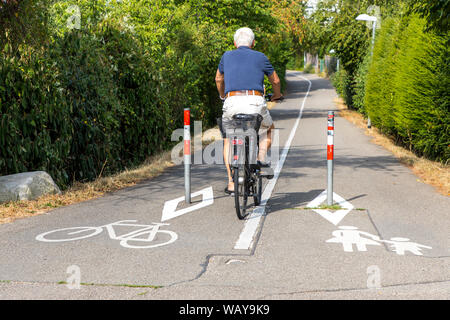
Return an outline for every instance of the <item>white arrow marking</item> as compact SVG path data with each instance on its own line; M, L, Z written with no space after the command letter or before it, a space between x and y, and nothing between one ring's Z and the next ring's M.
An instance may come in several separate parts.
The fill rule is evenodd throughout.
M335 193L333 193L333 199L336 203L336 204L345 209L338 210L334 212L331 212L325 209L313 209L313 211L317 212L324 218L328 221L336 225L355 207L351 204L341 197ZM327 190L324 190L320 195L310 202L307 206L307 208L315 208L319 207L321 203L325 201L327 197Z
M185 208L177 211L177 207L180 202L185 200L185 196L181 197L169 201L166 201L163 209L161 221L165 221L182 215L196 210L207 206L213 204L214 200L213 195L213 191L212 187L209 187L194 193L191 193L191 199L197 196L202 195L202 200L201 202L190 207Z

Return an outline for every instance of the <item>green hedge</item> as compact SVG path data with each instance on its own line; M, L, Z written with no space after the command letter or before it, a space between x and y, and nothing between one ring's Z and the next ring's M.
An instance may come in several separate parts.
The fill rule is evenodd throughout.
M377 38L372 62L368 70L365 86L365 108L374 125L396 138L398 142L420 155L446 163L450 158L450 124L449 101L449 50L447 44L448 36L439 36L432 32L424 32L425 20L413 15L402 19L398 18L391 18L384 21L381 31Z
M359 66L355 74L353 85L354 87L354 94L352 98L353 108L367 117L367 112L365 106L365 86L367 78L368 70L369 66L371 62L372 58L370 51L368 51Z
M206 1L146 0L137 2L129 0L119 1L97 0L44 1L49 12L35 12L32 0L25 0L10 19L20 19L22 10L26 10L28 18L33 12L47 18L33 20L36 25L29 25L31 30L38 29L41 40L33 42L26 38L10 38L16 24L5 24L9 29L2 30L0 51L0 175L36 170L47 170L61 187L66 187L74 181L86 181L137 165L150 156L174 145L169 139L173 130L182 126L182 109L190 105L194 119L203 121L203 127L214 125L215 119L221 112L221 105L213 79L223 51L233 49L232 35L237 28L246 25L254 29L257 39L256 49L265 52L271 60L284 85L285 66L289 59L291 43L281 32L277 22L271 15L268 1L229 0L236 5L222 6ZM73 4L79 5L82 13L81 30L68 30L66 21L71 13L66 10ZM251 11L252 19L247 21Z
M82 181L95 179L102 171L107 174L140 163L147 157L169 145L170 130L174 127L172 109L155 99L158 86L152 75L153 66L143 58L135 42L111 28L106 28L96 39L82 31L75 31L57 39L43 55L31 54L25 60L23 52L21 58L0 59L1 140L0 159L1 173L5 174L33 170L47 170L62 187L75 180ZM120 52L133 52L125 56Z
M57 86L57 74L50 71L54 68L54 64L29 53L26 60L13 57L6 59L0 59L0 162L1 174L21 172L31 169L36 170L49 170L58 181L67 181L69 177L66 171L60 169L65 167L65 163L70 153L71 146L70 137L73 129L68 124L71 120L69 115L62 103L64 96Z

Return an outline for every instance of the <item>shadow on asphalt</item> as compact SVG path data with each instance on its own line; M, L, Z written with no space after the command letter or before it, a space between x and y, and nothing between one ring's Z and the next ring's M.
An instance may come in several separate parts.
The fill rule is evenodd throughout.
M296 93L300 93L304 94L305 92L304 87L309 85L306 82L300 78L296 77L295 78L299 80L298 82L294 81L287 82L286 87L289 94ZM311 87L310 92L311 92L324 89L332 89L334 88L329 80L324 78L319 78L317 79L309 79L311 83Z
M275 121L284 120L296 119L297 118L299 114L299 110L286 109L282 109L278 107L275 109L270 110L270 112L273 117ZM317 110L315 111L309 110L302 112L302 120L304 119L319 118L324 119L326 125L327 115L328 117L328 111L324 110ZM279 130L276 126L275 124L275 128Z
M266 213L267 216L278 211L286 209L290 209L298 207L304 206L309 203L312 199L316 198L323 190L316 189L306 192L295 192L279 194L272 195L272 196L268 202Z
M307 145L305 146L291 147L282 172L281 175L290 177L303 176L307 174L307 170L301 170L303 168L326 168L327 166L326 152L322 145ZM387 155L385 156L345 156L346 148L340 148L335 151L335 153L340 152L334 159L334 164L336 168L343 167L351 168L355 171L359 169L374 169L378 171L390 172L394 176L398 176L394 173L398 170L399 163L397 159ZM300 172L294 172L289 170L294 168L298 171L300 168Z
M316 198L316 197L325 190L320 189L316 189L306 192L296 192L281 194L277 194L272 196L268 202L266 213L267 215L275 213L280 210L297 208L301 207L305 207L311 200ZM367 194L362 194L350 198L345 200L350 201L367 196Z

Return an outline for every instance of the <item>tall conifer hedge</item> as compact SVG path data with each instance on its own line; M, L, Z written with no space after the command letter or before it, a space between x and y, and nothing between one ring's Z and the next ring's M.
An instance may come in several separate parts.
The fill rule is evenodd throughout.
M398 142L420 155L446 163L450 158L450 123L449 96L450 92L449 81L449 53L447 44L448 36L436 35L433 31L425 32L425 20L413 15L401 18L391 18L384 21L383 27L378 35L371 64L366 77L364 105L374 125L396 138Z

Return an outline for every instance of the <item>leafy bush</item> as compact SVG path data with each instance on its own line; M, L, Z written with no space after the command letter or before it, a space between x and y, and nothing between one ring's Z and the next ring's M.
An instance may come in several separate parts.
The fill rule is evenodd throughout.
M346 70L344 69L340 69L340 70L334 73L330 76L330 79L338 94L339 95L343 98L343 100L347 103L349 99L349 94L348 89L350 86L350 78Z
M303 70L303 72L308 73L315 73L315 68L313 64L306 64L306 65Z
M289 59L287 65L286 64L286 69L293 70L300 70L304 69L304 59L302 54L294 53Z

